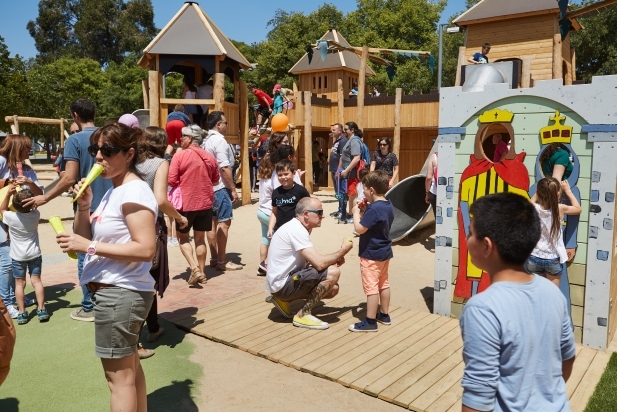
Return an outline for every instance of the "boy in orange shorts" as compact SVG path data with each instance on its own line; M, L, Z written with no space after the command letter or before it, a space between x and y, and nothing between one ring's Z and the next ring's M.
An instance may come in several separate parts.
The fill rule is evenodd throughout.
M389 262L393 255L389 233L394 217L394 211L391 202L384 197L389 185L389 176L383 171L374 171L369 173L362 179L363 191L366 201L354 206L353 211L354 230L360 235L359 251L363 289L367 297L367 312L365 320L349 326L349 330L353 332L377 332L377 322L390 325L391 321L389 315L390 289L388 279L388 272Z

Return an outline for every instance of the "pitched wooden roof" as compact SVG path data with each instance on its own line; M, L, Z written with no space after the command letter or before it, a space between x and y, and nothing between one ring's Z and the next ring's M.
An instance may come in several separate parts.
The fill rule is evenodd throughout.
M521 17L525 15L529 15L551 13L559 13L559 8L557 0L482 0L453 21L460 26L492 20L499 18L508 18Z
M343 51L329 52L324 62L322 61L317 50L315 52L309 65L308 56L306 53L289 71L289 73L298 74L305 72L320 71L338 69L348 69L359 73L361 60L359 56L354 53L347 51ZM351 47L347 40L335 29L331 29L320 38L326 40L334 40L342 45ZM374 76L375 73L367 65L366 70L366 76Z
M244 68L248 68L250 63L199 6L197 2L186 2L178 12L157 35L143 51L148 54L172 54L210 56L225 56L237 62Z

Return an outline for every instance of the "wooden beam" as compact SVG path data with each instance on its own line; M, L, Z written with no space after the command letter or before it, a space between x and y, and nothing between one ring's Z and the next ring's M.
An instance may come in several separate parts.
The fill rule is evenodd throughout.
M311 92L305 90L304 95L304 131L303 135L304 139L304 146L303 148L305 164L305 170L304 179L305 187L310 194L313 194L314 187L313 186L312 150L312 123L311 100Z
M456 72L455 83L454 87L455 86L460 86L461 76L461 66L465 65L465 59L466 47L464 46L460 46L459 49Z
M142 80L142 87L143 103L143 107L144 109L149 108L149 90L148 79L144 79L146 80Z
M529 58L524 58L522 64L522 72L521 87L524 88L529 88L531 85L531 67L532 59L528 57Z
M13 116L6 116L4 120L8 123L15 123L17 120L17 123L26 123L46 125L60 125L63 120L57 119L38 118L30 117L24 117L15 115Z
M393 145L392 150L395 155L397 159L400 159L400 150L401 128L401 110L402 92L402 88L397 88L395 96L394 121L394 131L392 145ZM392 183L393 185L398 183L398 176ZM376 149L379 150L379 147Z
M576 57L575 50L576 49L572 48L570 50L570 56L572 71L572 80L573 82L577 80L576 73Z
M19 129L19 123L18 116L14 114L13 119L14 133L17 134L19 134L20 130Z
M558 20L556 16L554 19L554 27L553 46L552 79L563 79L562 52L562 43Z
M63 148L64 146L64 137L65 127L64 122L65 124L65 119L59 119L61 120L60 127L60 147Z
M366 69L368 54L368 46L363 46L362 51L359 74L358 81L357 109L357 123L359 128L362 129L364 124L364 101L366 85Z
M251 204L251 183L250 175L252 172L249 167L248 135L249 129L249 119L247 89L245 81L239 81L237 84L238 95L240 107L239 110L239 134L241 150L241 155L242 175L243 177L241 185L242 189L242 206Z
M214 99L181 99L165 98L161 98L160 101L161 104L184 104L182 105L191 104L196 104L215 105L215 102L216 103Z
M344 124L344 98L345 98L344 94L343 81L342 79L338 79L337 84L338 82L338 103L337 101L338 107L338 123L343 124Z
M215 111L223 111L224 95L224 74L218 72L213 75L214 79L214 93L213 95L214 99Z
M160 121L160 116L159 109L160 111L159 78L159 72L152 69L149 73L149 106L150 122L150 126L154 126L159 127Z

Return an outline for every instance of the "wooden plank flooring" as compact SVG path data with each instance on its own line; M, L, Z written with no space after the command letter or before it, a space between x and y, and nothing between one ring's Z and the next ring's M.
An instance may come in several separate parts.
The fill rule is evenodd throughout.
M312 313L330 324L330 329L320 331L293 327L290 319L284 318L272 304L264 302L266 295L259 290L192 312L179 313L169 320L179 327L201 336L251 353L316 376L333 381L413 411L440 412L460 411L463 391L460 382L464 367L462 356L462 342L458 321L423 312L393 306L390 310L393 325L379 325L378 333L353 333L347 330L349 325L364 318L365 302L355 297L340 295L318 305ZM567 393L571 400L571 411L583 411L610 357L609 353L578 346L576 359L571 377L567 383ZM293 302L292 311L297 311L303 302Z

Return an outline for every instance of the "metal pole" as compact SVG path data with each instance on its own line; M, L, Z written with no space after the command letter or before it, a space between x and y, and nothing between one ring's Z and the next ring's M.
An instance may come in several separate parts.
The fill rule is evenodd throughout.
M438 71L438 90L442 89L441 88L442 82L442 66L443 44L443 30L444 24L439 24L439 49L438 54L439 52Z

